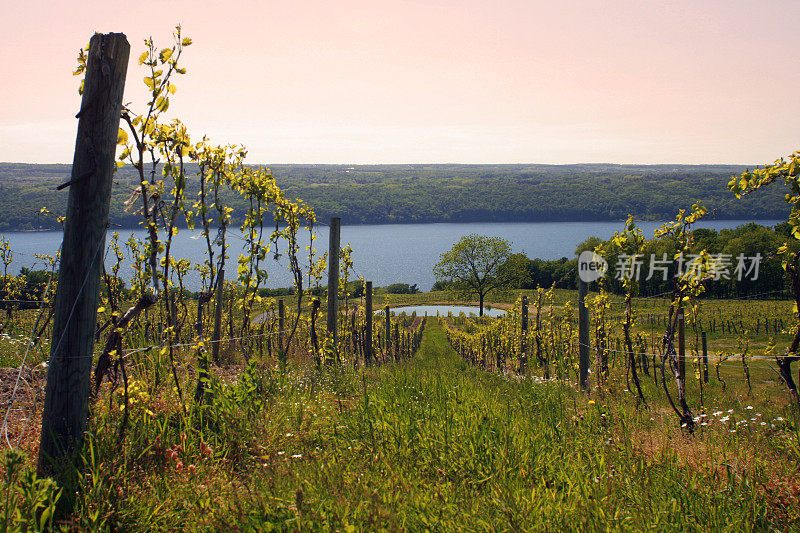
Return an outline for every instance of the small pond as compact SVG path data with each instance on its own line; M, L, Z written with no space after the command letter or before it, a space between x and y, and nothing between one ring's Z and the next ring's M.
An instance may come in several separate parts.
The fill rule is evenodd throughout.
M463 312L467 315L473 315L477 316L479 313L479 308L475 306L435 305L417 305L413 306L404 306L391 308L392 315L396 315L404 312L409 315L415 312L418 316L422 316L426 314L429 316L436 316L437 312L442 316L447 316L449 312L456 316ZM484 316L498 317L506 314L505 310L497 308L488 308L484 307Z

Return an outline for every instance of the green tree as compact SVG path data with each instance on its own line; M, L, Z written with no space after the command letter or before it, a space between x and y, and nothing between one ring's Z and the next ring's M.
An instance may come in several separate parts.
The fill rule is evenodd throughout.
M505 268L511 255L511 243L499 237L492 237L473 234L462 237L449 251L440 255L440 260L434 267L433 271L438 281L448 282L455 293L466 296L477 295L479 300L480 313L482 317L484 300L489 293L504 286L514 274L511 268Z
M518 289L532 288L533 280L531 262L524 253L517 253L511 255L501 268L501 275L505 275L508 279L508 287Z

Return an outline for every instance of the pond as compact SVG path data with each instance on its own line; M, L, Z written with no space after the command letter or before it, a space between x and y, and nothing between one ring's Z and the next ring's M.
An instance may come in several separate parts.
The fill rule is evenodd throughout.
M392 315L396 315L402 313L411 314L415 312L419 317L426 314L429 316L436 316L437 312L442 316L447 316L449 312L456 316L463 312L467 315L479 315L479 308L475 306L436 305L416 305L414 306L403 306L391 308ZM506 314L506 310L495 308L490 308L484 307L484 316L498 317Z

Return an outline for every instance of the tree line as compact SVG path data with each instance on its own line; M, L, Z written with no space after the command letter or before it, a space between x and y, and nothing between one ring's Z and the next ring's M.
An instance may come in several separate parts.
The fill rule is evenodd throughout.
M742 172L746 167L729 165L588 165L276 165L271 167L277 183L289 198L302 198L323 221L332 216L341 216L344 224L460 222L573 221L623 220L631 213L639 220L665 220L673 218L673 205L689 205L700 198L722 219L757 218L782 218L783 189L775 187L757 191L738 202L732 202L726 185L730 175ZM0 163L0 230L59 229L58 217L66 209L66 193L55 190L56 186L69 180L70 165ZM133 168L119 169L116 175L110 213L111 222L125 228L137 228L141 217L131 209L129 199L138 187L138 178ZM231 222L240 225L249 207L239 195L221 191L222 198L232 209ZM198 195L200 185L191 163L187 165L186 194ZM42 214L43 206L52 215Z
M789 298L790 290L780 258L769 251L775 250L791 236L790 223L784 222L773 227L750 223L719 231L702 228L692 230L693 243L686 257L676 260L675 256L683 249L676 238L645 239L642 252L633 263L634 267L628 265L630 259L609 239L590 237L577 246L575 254L602 248L608 267L603 278L605 289L616 294L624 294L624 280L634 274L638 278L637 295L644 297L663 295L670 291L677 273L690 267L693 258L704 250L713 257L719 258L721 265L713 280L707 285L703 296L717 298L743 298L757 296L761 299ZM578 259L563 257L553 260L527 257L524 252L510 254L510 243L506 242L507 251L497 269L489 273L491 284L498 290L518 289L557 288L577 290L577 275ZM458 281L449 272L441 271L432 290L447 290L459 292ZM592 290L598 290L599 281L589 285Z

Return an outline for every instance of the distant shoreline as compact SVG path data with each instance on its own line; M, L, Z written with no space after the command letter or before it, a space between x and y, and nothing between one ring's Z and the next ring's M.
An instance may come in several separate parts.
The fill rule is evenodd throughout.
M421 222L390 222L358 223L348 224L343 221L341 226L355 226L359 227L370 226L409 226L432 225L472 225L527 224L544 224L623 223L627 219L599 219L595 220L558 220L544 221L538 220L528 221L524 220L518 221L443 221ZM713 217L714 218L701 219L699 223L711 221L738 222L745 224L752 222L763 225L773 225L786 221L782 219L753 217L745 218ZM64 230L55 228L47 229L0 229L0 234L7 233L36 233L59 232ZM119 226L107 228L111 231L127 231L142 230L142 226ZM667 222L667 220L649 219L642 219L634 218L634 222L661 223ZM328 227L327 223L318 221L314 226L315 228L319 226ZM239 229L238 225L232 225L227 228L235 231ZM189 229L185 226L177 226L181 232ZM189 231L198 231L202 228L197 227ZM218 229L218 226L210 226L210 229ZM272 227L272 224L265 224L265 227ZM766 222L771 224L762 224Z

